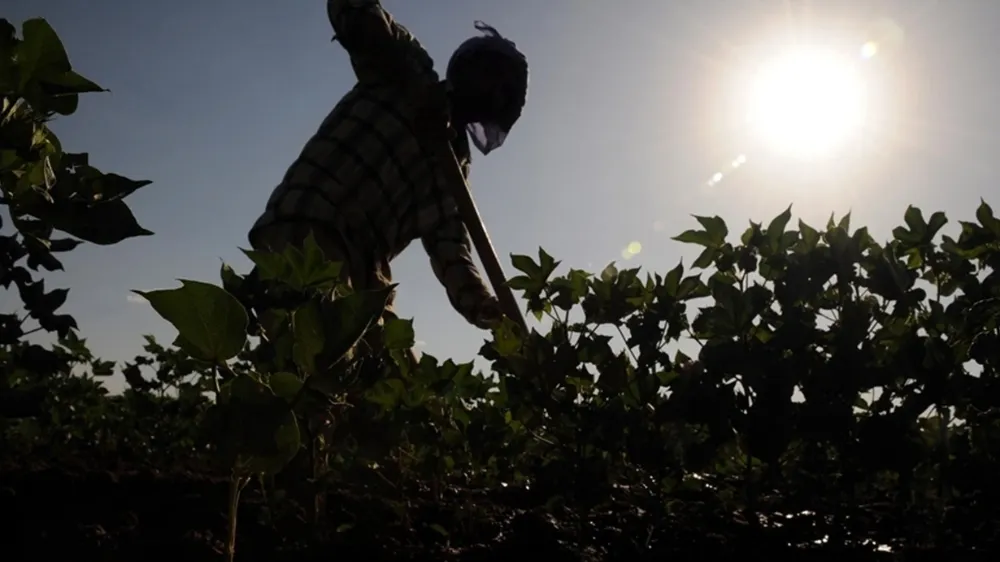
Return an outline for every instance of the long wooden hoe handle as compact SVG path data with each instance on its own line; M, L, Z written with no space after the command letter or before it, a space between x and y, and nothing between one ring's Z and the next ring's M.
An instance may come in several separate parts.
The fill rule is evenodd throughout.
M452 170L453 180L449 184L454 186L453 195L459 212L482 262L497 299L505 315L512 319L527 333L527 326L521 310L509 286L504 272L477 207L472 197L471 191L450 142L446 142L454 166L444 166Z

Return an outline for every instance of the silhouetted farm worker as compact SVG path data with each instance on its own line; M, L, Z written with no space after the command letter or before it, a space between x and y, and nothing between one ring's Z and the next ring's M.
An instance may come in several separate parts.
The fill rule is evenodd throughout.
M301 244L311 230L327 258L343 262L346 279L356 290L376 289L391 284L390 262L414 240L420 239L453 307L470 323L486 330L502 317L498 303L486 287L473 260L469 237L453 200L446 167L459 167L467 178L471 159L470 140L484 156L501 146L521 114L528 88L528 65L523 53L494 29L476 21L482 35L465 40L449 59L444 81L434 69L432 59L414 36L374 0L327 0L327 11L338 42L346 49L358 81L331 111L286 173L248 235L254 249L281 251L287 244ZM385 317L392 315L391 299Z

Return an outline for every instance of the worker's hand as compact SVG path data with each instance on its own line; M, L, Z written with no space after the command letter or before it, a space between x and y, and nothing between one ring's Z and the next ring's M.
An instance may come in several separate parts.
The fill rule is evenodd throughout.
M485 330L489 330L499 325L504 316L498 300L492 295L485 299L477 312L476 319L474 323L478 327Z

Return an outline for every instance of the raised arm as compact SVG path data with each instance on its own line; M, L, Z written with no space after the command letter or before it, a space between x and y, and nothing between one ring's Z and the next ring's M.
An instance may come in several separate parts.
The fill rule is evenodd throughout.
M422 238L423 245L430 258L432 268L439 282L445 287L450 303L468 322L486 330L490 325L483 317L483 309L496 301L485 285L473 260L470 239L462 222L457 214L442 223L438 229Z
M426 77L436 80L431 57L413 35L403 26L395 21L390 13L383 8L378 0L327 0L327 12L337 40L349 53L354 70L359 82L375 84L380 83L396 83L413 78Z

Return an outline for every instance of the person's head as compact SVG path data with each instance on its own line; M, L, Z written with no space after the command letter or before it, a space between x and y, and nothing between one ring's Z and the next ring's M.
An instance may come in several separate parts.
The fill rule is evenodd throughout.
M528 84L528 65L525 57L516 47L514 43L502 37L495 29L477 21L475 25L484 35L468 39L459 46L449 61L446 72L446 80L450 91L452 117L455 122L466 127L476 147L485 155L502 145L507 135L520 116L526 100Z

